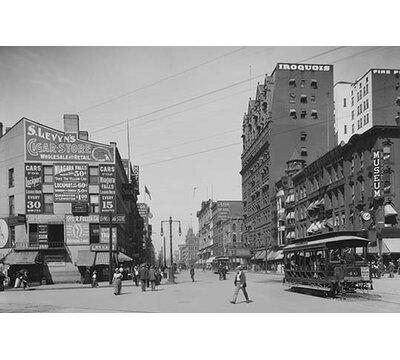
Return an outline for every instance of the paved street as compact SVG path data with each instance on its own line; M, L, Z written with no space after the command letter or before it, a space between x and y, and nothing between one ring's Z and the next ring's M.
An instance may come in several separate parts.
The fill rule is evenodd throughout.
M384 278L374 281L375 290L363 295L349 296L344 300L319 297L289 291L287 286L282 285L281 276L272 274L255 273L247 272L248 292L253 302L247 304L244 300L243 295L239 293L238 302L234 305L229 303L233 293L233 273L228 273L226 281L218 281L218 275L208 272L197 271L194 283L190 281L189 273L185 271L177 275L177 284L171 285L164 280L155 292L149 291L143 293L130 281L124 281L121 296L114 296L112 287L105 283L101 283L99 288L92 289L90 285L70 284L61 284L46 286L40 286L27 291L20 289L12 289L0 293L0 312L54 312L58 313L73 312L124 312L147 313L229 313L300 312L327 313L400 312L400 277L396 275L394 279Z

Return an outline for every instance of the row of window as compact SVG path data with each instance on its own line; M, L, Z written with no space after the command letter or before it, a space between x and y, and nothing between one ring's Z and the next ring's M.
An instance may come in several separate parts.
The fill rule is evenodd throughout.
M310 81L310 87L313 89L317 89L318 87L318 85L317 80L313 79L311 80ZM297 82L296 79L289 79L289 87L294 88L298 87L297 86ZM300 87L302 88L306 87L306 81L305 79L301 79L299 83Z
M289 103L295 103L296 101L296 94L294 93L289 93ZM308 99L307 95L302 94L301 96L300 94L300 103L308 103ZM316 97L315 95L311 95L310 98L310 103L316 103Z
M290 109L290 110L289 114L291 118L296 119L297 119L297 111L294 109ZM317 110L311 110L311 111L310 115L312 119L318 119L318 114ZM300 112L300 118L304 118L303 119L307 117L307 112L305 109L301 109Z

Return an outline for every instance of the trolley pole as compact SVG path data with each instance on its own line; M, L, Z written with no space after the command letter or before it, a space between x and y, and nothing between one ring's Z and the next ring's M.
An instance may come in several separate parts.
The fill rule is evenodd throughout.
M165 269L166 267L166 246L165 235L163 238L164 242L163 253L163 265Z
M169 217L169 220L165 220L161 221L161 236L165 235L164 234L163 229L163 223L169 223L170 229L170 263L169 278L169 282L171 283L175 283L174 278L173 259L172 240L172 224L175 222L179 223L179 236L181 236L181 222L178 220L172 220L172 217ZM165 243L165 236L164 238L164 245Z

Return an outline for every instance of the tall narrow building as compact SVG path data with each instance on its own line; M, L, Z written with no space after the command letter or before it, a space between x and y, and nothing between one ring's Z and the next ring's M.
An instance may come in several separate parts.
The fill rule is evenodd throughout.
M265 77L264 84L258 84L255 99L250 99L247 112L244 116L242 137L243 141L242 164L241 174L242 178L242 197L244 208L244 241L253 251L259 248L276 245L277 241L271 234L273 211L271 199L275 191L274 182L284 174L287 163L295 149L305 163L310 163L325 153L335 145L333 121L333 65L278 63L271 75Z

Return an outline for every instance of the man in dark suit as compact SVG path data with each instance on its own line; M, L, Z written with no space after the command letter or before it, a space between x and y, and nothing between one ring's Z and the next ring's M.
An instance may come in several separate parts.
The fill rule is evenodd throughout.
M234 281L235 289L232 302L231 300L230 302L235 305L239 291L242 290L245 297L247 303L251 302L249 299L246 289L247 284L246 281L246 277L244 272L244 268L243 266L239 266L237 273L236 273Z
M147 282L149 277L148 276L148 271L146 267L146 266L143 265L140 269L139 272L139 277L141 285L141 287L142 291L146 291Z

